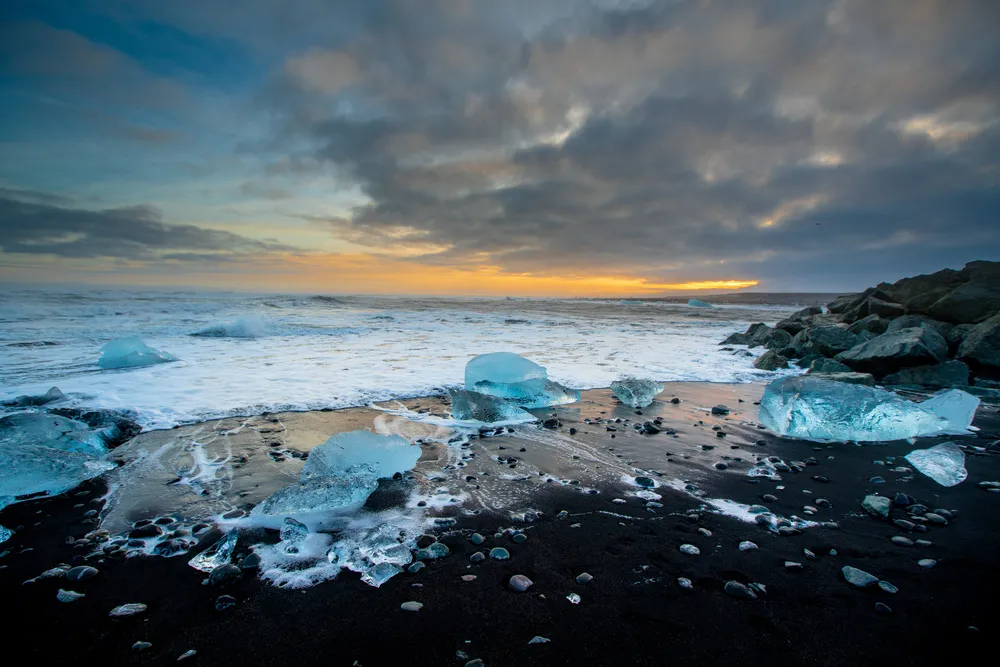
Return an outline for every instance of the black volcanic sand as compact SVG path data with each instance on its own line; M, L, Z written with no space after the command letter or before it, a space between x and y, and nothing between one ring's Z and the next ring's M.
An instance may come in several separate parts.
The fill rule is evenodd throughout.
M734 416L721 419L730 435L719 446L777 455L788 461L815 457L819 462L778 482L749 483L742 470L706 473L697 482L710 496L757 504L766 492L779 498L767 505L777 513L802 515L803 506L823 497L833 504L813 518L839 522L840 529L814 528L787 538L725 516L699 511L697 523L686 515L701 506L697 498L661 487L663 508L650 509L627 489L606 488L591 497L558 485L540 485L532 505L544 513L540 521L524 526L527 543L492 536L495 530L513 525L507 513L460 517L454 532L440 536L453 553L416 574L403 573L375 590L346 570L338 579L303 591L280 590L248 576L226 591L201 584L205 576L186 565L188 557L106 560L95 579L77 584L57 579L21 584L56 564L81 562L83 551L66 544L66 536L80 537L93 528L82 516L105 491L96 481L64 496L14 505L0 514L0 523L18 532L0 547L5 652L19 656L12 664L171 663L191 648L198 652L190 662L215 665L461 665L478 657L487 665L885 665L944 664L997 654L992 635L1000 629L1000 495L975 487L980 480L1000 480L1000 456L986 453L967 457L968 481L948 489L917 473L910 479L872 461L906 454L914 446L904 443L859 447L847 444L825 445L776 438ZM905 492L932 508L959 510L951 524L907 537L932 540L932 547L898 547L889 540L903 531L866 514L859 505L865 494ZM899 587L896 594L850 588L840 574L844 564L861 568ZM961 441L986 447L1000 430L996 407L983 405L976 422L982 431ZM720 385L677 385L663 395L709 394L736 408L735 389ZM768 594L754 601L733 598L721 590L727 580L765 583ZM111 619L107 611L128 601L146 603L149 611L134 618ZM503 545L513 558L470 565L469 555ZM651 448L677 449L683 437L629 435ZM507 589L507 580L514 574L527 575L535 584L524 594ZM565 431L579 425L580 408L559 409ZM87 594L71 604L55 600L59 587ZM225 592L238 601L234 609L215 611L215 599ZM683 555L677 548L686 542L700 547L700 556ZM760 550L741 552L736 546L745 539L757 542ZM480 548L467 539L476 530L488 538ZM401 602L423 602L420 612L402 611ZM676 580L682 576L693 580L694 590L681 589ZM939 561L931 570L916 565L922 557ZM595 578L584 586L573 581L583 571ZM785 560L802 563L802 571L786 571ZM138 640L153 644L143 652L131 649ZM875 611L878 601L891 607L889 615ZM925 439L916 444L922 448L947 439ZM565 597L577 592L583 600L574 606ZM868 481L877 474L887 479L883 485ZM536 635L552 641L528 645ZM692 427L686 413L677 424ZM752 416L749 402L738 407Z

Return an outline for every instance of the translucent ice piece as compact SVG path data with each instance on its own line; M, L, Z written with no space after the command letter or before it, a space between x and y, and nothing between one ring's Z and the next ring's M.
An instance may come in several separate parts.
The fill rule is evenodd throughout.
M369 585L377 588L394 576L402 572L402 568L387 562L381 562L365 570L361 577L361 581Z
M302 472L303 479L316 476L325 477L336 476L351 467L361 465L372 465L377 478L388 478L397 473L403 473L413 468L420 456L420 447L411 444L400 436L382 436L363 429L334 435L323 444L311 450Z
M105 440L99 432L92 431L88 424L61 416L44 413L20 413L0 418L0 446L41 446L63 451L81 453L96 456L100 456L106 453Z
M373 466L369 465L353 466L349 471L341 471L330 477L317 476L305 477L303 481L281 488L256 506L252 511L253 515L264 517L296 516L348 512L358 509L378 486L378 477Z
M168 353L161 352L148 346L140 339L136 337L128 337L111 341L102 347L98 365L104 369L115 369L137 367L169 362L177 361L176 357Z
M207 549L190 560L188 564L195 569L204 572L209 573L218 566L230 563L232 555L238 540L238 530L232 529L222 538Z
M539 408L571 403L579 400L581 394L548 379L545 368L519 355L508 352L498 352L477 356L467 363L465 374L465 389L509 400L524 408Z
M978 397L957 389L951 389L938 393L919 404L920 408L935 414L945 419L949 425L949 433L959 434L967 432L969 426L972 422L981 401Z
M695 298L689 299L688 306L703 308L710 308L715 307L711 304Z
M29 444L9 445L0 445L0 499L7 498L6 503L14 502L16 497L38 494L56 495L75 488L81 483L115 467L112 463L99 457L79 452Z
M925 409L925 404L916 404L886 390L813 378L800 376L779 379L769 384L760 401L759 416L761 423L780 435L822 442L845 441L867 442L906 439L915 437L968 432L969 422L955 422L960 411L953 406L960 405L968 417L968 402L962 397L947 397ZM938 414L936 410L944 410L947 417Z
M925 449L913 450L904 457L914 468L943 486L949 487L957 485L966 479L968 475L965 465L965 456L963 452L955 443L949 442Z
M453 418L460 420L470 420L493 424L521 423L534 420L534 416L517 406L496 397L478 392L449 388L448 392L451 399L451 410Z
M304 544L309 534L309 529L302 523L290 517L284 519L280 532L280 538L286 553L299 553L300 549Z
M3 526L0 526L0 543L5 542L10 539L13 534L11 530Z
M611 388L616 397L626 404L636 408L646 407L651 404L656 396L663 391L664 385L651 380L631 377L626 377L611 383Z

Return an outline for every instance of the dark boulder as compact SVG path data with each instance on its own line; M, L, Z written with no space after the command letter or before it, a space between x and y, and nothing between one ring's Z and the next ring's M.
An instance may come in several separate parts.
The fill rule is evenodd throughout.
M907 313L927 315L941 321L959 324L982 322L1000 309L1000 262L975 261L969 263L960 271L947 269L931 274L902 279L886 289L893 300L904 305Z
M763 323L751 325L748 329L746 333L749 339L747 344L752 347L764 346L775 330Z
M809 377L817 379L821 379L842 382L852 384L857 384L869 386L874 386L875 382L874 376L868 373L848 372L831 372L827 373L809 373Z
M757 359L754 363L754 367L761 370L770 371L787 368L788 366L787 359L779 355L774 350L769 350Z
M830 325L809 327L800 334L805 342L803 350L828 356L832 356L850 349L859 343L856 335L841 327Z
M995 370L1000 368L1000 312L974 327L965 337L958 349L957 356L962 359L977 367L984 367Z
M780 350L790 345L792 340L792 335L786 331L781 329L776 328L771 331L764 344L767 349L774 350Z
M811 365L811 364L817 360L825 358L821 355L815 354L809 354L797 359L796 364L798 367L808 369Z
M938 321L924 315L904 315L893 320L889 323L886 330L891 331L922 326L928 326L934 329L945 338L954 325Z
M807 327L811 317L822 314L822 308L815 306L811 306L798 311L786 318L778 322L775 326L776 329L783 330L794 336L797 333Z
M886 331L890 323L889 321L876 314L871 314L856 321L849 326L847 330L851 333L855 334L859 334L866 331L879 335Z
M749 338L746 334L742 333L733 333L723 341L719 345L747 345L749 342Z
M884 377L882 382L887 385L915 385L939 387L965 386L969 384L969 368L965 363L955 360L944 362L945 363L906 368Z
M877 378L904 368L938 363L946 359L948 349L946 341L937 331L930 327L915 327L885 333L869 341L860 344L838 355L834 358L855 370L872 373Z
M833 373L852 372L852 369L844 364L833 359L821 358L812 362L809 367L809 374L820 373Z

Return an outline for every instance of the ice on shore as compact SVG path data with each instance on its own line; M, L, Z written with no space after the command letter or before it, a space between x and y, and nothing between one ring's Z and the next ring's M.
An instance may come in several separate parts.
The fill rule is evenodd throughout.
M22 444L18 445L0 445L0 496L0 508L16 501L17 497L37 494L56 495L72 489L84 482L114 468L113 464L101 457L75 451L37 445Z
M107 450L102 432L92 430L89 425L83 422L56 415L45 413L20 413L0 418L0 447L16 448L26 446L39 446L67 452L74 452L97 456L103 456Z
M382 436L366 430L355 430L334 435L324 443L311 451L302 472L303 477L321 477L334 476L353 466L371 464L377 477L386 478L411 470L420 458L420 448L411 444L400 436Z
M39 395L20 395L13 399L0 402L0 405L7 407L34 407L41 406L64 399L65 395L56 387L52 387L46 393Z
M195 569L203 572L209 573L217 567L231 562L233 553L238 540L238 529L231 529L228 533L207 549L189 560L188 564Z
M954 486L964 481L968 475L965 465L965 456L963 452L955 443L949 442L925 449L913 450L904 458L916 469L936 482L947 487Z
M451 399L451 411L453 419L465 421L471 420L491 424L511 424L534 420L534 416L517 406L496 397L478 392L449 388L448 392Z
M891 392L876 388L800 376L779 379L769 384L760 401L759 417L762 424L780 435L822 442L848 441L863 442L886 441L945 434L967 434L980 399L959 390L948 390L922 403L909 401Z
M624 403L634 408L641 408L650 405L658 394L663 391L664 385L651 380L631 377L626 377L611 383L611 388L615 396Z
M245 338L250 339L267 336L267 329L264 323L260 318L250 316L238 318L236 320L210 325L192 333L189 335L198 337Z
M689 299L688 304L689 306L701 308L710 308L715 307L711 304L695 298L691 298L693 299Z
M511 401L521 407L530 409L547 407L575 402L580 398L579 391L572 390L548 379L545 368L519 355L508 352L497 352L477 356L468 362L465 371L465 389L486 394Z
M5 542L11 538L14 532L0 524L0 543ZM2 500L0 500L0 507L2 507Z
M111 341L102 347L98 365L103 369L115 369L139 367L176 361L179 360L172 355L147 346L142 340L136 337L127 337Z

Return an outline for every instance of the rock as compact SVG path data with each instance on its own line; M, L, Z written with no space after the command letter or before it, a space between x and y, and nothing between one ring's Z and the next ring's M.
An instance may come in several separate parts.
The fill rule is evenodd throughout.
M898 592L898 588L890 583L881 579L878 583L879 588L883 591L890 594L894 594Z
M584 572L574 578L578 584L585 585L589 583L589 582L593 580L593 576L588 573Z
M137 651L142 651L152 647L151 643L143 641L136 641L132 646L132 650Z
M994 369L1000 368L1000 312L978 325L977 325L967 334L958 349L957 356L978 368L983 367Z
M916 385L938 387L967 386L969 381L970 368L961 361L953 360L942 363L906 368L883 377L882 383L888 385Z
M635 483L639 486L646 489L651 489L656 486L655 481L648 477L640 476L634 479Z
M786 358L778 354L774 350L769 350L755 360L754 367L760 370L769 371L775 371L780 369L784 369L788 367L788 362Z
M507 560L510 558L510 554L505 548L497 547L490 550L489 557L496 560Z
M869 373L847 372L840 372L838 373L809 373L809 376L814 378L868 386L875 386L875 379L873 375Z
M464 667L485 667L483 660L478 658L470 660L465 663Z
M471 542L476 545L480 545L484 543L486 539L482 535L478 533L474 533L470 538Z
M803 565L798 562L789 561L785 561L784 566L786 570L794 571L803 570Z
M744 334L748 337L748 347L755 347L764 345L774 330L762 322L750 325Z
M937 513L929 512L924 515L925 518L932 523L939 525L947 525L948 521L945 517Z
M474 552L470 557L470 563L477 564L483 562L487 557L481 552Z
M462 575L461 578L464 582L471 582L476 580L478 575L474 575L468 574L466 575Z
M193 649L189 649L180 655L177 659L178 662L197 656L197 651Z
M418 561L411 564L407 567L407 571L414 574L418 573L420 571L426 567L426 564L422 561Z
M534 584L528 577L518 574L511 577L508 583L509 588L517 592L524 592Z
M894 525L899 528L906 531L911 532L914 530L915 524L910 521L902 519L897 519L893 521Z
M906 537L897 535L891 537L891 541L896 545L901 546L910 547L914 545L913 541Z
M863 508L872 515L882 518L888 519L892 502L889 498L876 495L868 495L863 499L862 504Z
M534 636L528 643L529 645L536 644L550 643L551 639L542 636Z
M129 538L138 539L157 537L161 535L163 531L160 527L151 523L133 529L129 534Z
M935 364L946 359L948 348L945 339L933 329L928 327L915 327L886 333L837 355L836 359L856 370L871 373L877 377L881 377L907 367Z
M758 595L745 585L739 582L730 579L724 586L724 592L731 596L742 599L751 600L756 600Z
M679 547L680 552L689 555L695 556L700 555L700 550L696 546L689 544L684 544Z
M750 339L746 334L740 333L733 333L720 343L720 345L747 345Z
M815 306L811 306L796 312L776 324L775 329L786 331L793 336L803 329L807 327L809 319L814 316L822 314L822 309Z
M758 545L751 541L741 541L738 547L740 551L758 550Z
M817 359L810 364L808 373L846 373L852 372L851 368L835 360L823 357L825 358Z
M528 540L528 536L524 533L516 533L512 535L512 541L517 544L522 544Z
M126 617L136 615L145 612L147 609L147 605L140 603L128 603L114 608L109 612L109 616L114 617Z
M889 321L876 314L871 314L856 321L849 326L847 330L851 333L857 335L863 332L869 332L878 335L885 333L890 323Z
M260 557L255 553L250 553L240 563L240 568L245 571L252 571L257 569L260 567L261 561Z
M242 571L238 566L228 563L215 567L210 573L209 578L210 584L221 588L225 588L239 582L242 577Z
M714 415L725 416L730 414L730 410L727 406L723 405L716 405L711 408L711 414Z
M216 610L221 612L227 610L236 606L236 600L232 596L226 595L222 595L217 598L214 605Z
M437 541L436 537L427 534L423 534L418 537L415 541L416 548L422 549L426 548Z
M892 613L892 609L883 603L878 601L875 605L875 611L881 614L887 615Z
M415 601L408 601L400 604L400 609L404 611L418 612L424 606L422 603Z
M916 563L921 567L928 569L933 568L937 563L937 561L933 559L921 559Z
M75 591L61 589L58 589L56 597L59 602L68 603L73 602L86 596Z
M92 579L97 576L99 572L96 568L87 566L77 566L68 570L65 575L66 579L70 581L82 582Z
M790 345L793 337L789 332L779 329L773 329L764 344L767 349L774 350L780 350Z
M543 421L542 424L543 427L549 429L557 429L560 425L559 419L552 417L554 418L548 418Z
M832 325L810 327L804 331L805 344L802 348L826 356L833 356L852 348L858 344L857 336L844 328Z
M867 588L878 583L878 578L865 571L849 566L843 566L842 571L845 580L851 585L857 588Z
M678 577L677 581L679 586L687 590L693 590L693 585L692 581L688 578L684 577Z

